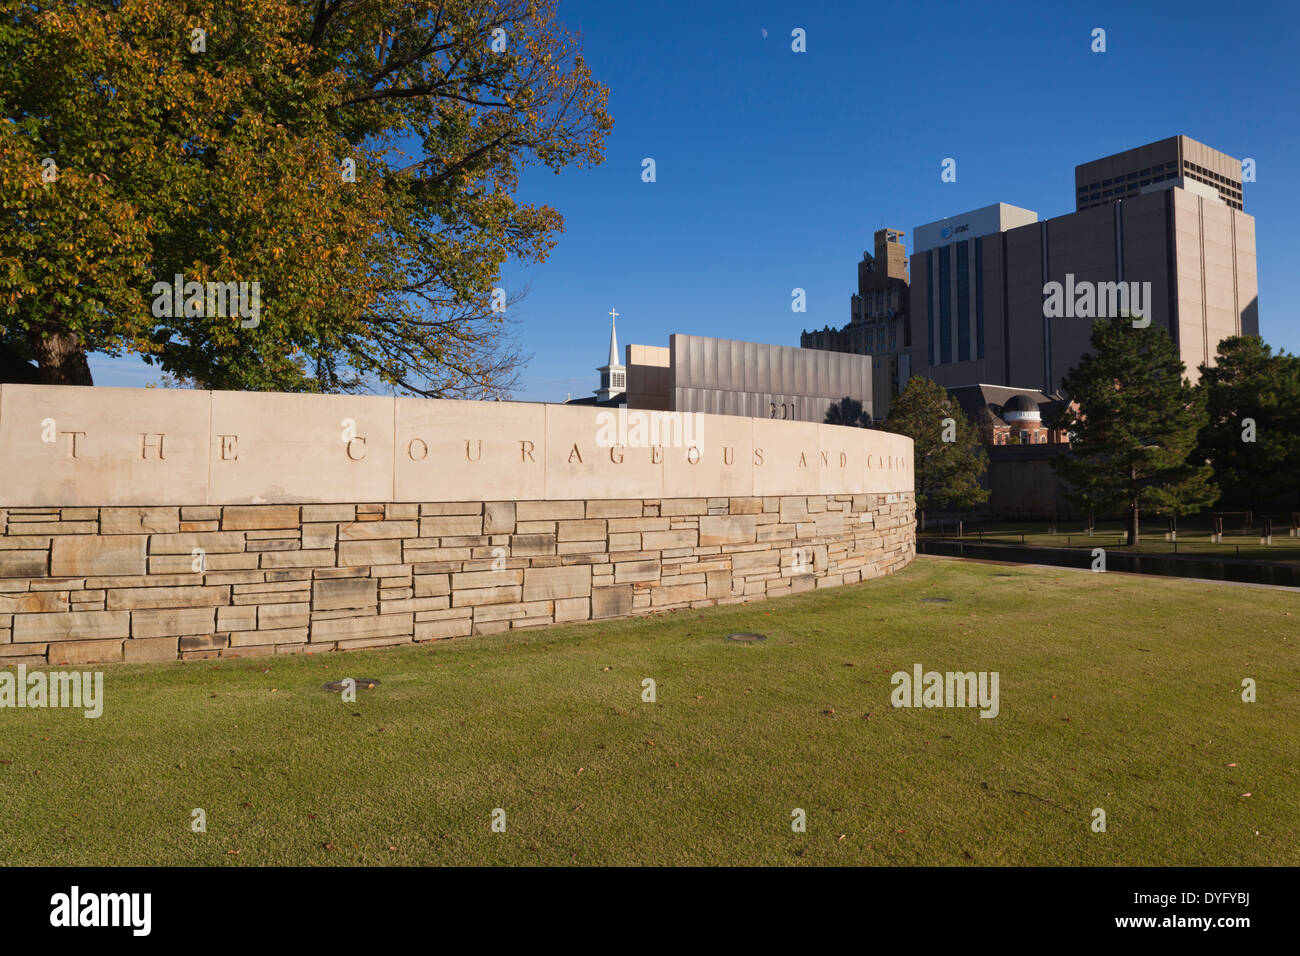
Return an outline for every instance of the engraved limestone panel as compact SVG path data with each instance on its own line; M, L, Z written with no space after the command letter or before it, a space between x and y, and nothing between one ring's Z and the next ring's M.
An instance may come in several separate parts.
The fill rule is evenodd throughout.
M544 498L545 406L537 404L397 398L396 405L395 501L439 502L528 499Z
M78 506L204 504L207 494L209 393L204 391L7 384L0 388L0 462L4 462L0 504L9 507L43 505Z
M225 504L369 502L393 500L393 397L211 392L211 485L208 502Z

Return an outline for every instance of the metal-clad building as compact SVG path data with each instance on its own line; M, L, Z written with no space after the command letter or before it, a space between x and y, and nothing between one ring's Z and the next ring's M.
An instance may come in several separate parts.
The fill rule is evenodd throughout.
M829 407L846 396L862 402L865 412L872 411L872 372L870 356L680 334L669 336L671 409L678 411L822 422Z

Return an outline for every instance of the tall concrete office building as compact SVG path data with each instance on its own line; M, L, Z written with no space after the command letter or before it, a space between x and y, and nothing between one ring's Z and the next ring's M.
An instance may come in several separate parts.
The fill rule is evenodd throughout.
M1063 375L1089 350L1092 316L1069 305L1062 316L1046 306L1045 285L1060 282L1067 298L1087 283L1103 300L1109 283L1123 283L1142 297L1137 299L1152 325L1167 329L1177 344L1191 380L1198 380L1198 365L1212 363L1218 343L1227 336L1259 333L1254 218L1244 212L1239 160L1181 135L1076 166L1076 212L1041 221L1032 211L999 204L915 228L911 270L912 349L915 369L945 386L999 385L1058 393Z
M1244 209L1241 161L1184 136L1176 136L1077 166L1075 171L1076 193L1076 210L1093 208L1138 195L1148 187L1166 183L1186 189L1191 181L1210 186L1227 205L1238 210Z
M822 330L802 331L800 344L802 348L852 353L872 356L873 384L872 407L877 418L887 415L891 400L910 377L910 346L908 262L902 231L883 227L874 233L874 256L865 250L858 266L858 291L850 296L850 322L838 330L827 326Z

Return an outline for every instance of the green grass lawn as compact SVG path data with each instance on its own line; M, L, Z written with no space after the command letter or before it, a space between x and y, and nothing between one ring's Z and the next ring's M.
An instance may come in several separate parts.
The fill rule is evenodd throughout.
M1090 550L1097 547L1140 553L1193 555L1288 563L1300 562L1300 538L1289 536L1287 525L1275 523L1272 545L1260 545L1262 530L1246 533L1238 527L1226 529L1223 542L1211 542L1209 530L1203 527L1180 527L1176 544L1165 540L1167 523L1143 524L1139 545L1133 549L1120 541L1127 538L1124 527L1118 522L1097 523L1092 537L1087 536L1085 526L1078 523L1059 523L1057 534L1048 534L1049 526L1046 522L988 522L970 521L965 523L963 539L990 543L1021 544L1032 546ZM936 524L927 529L927 536L957 536L957 523L949 520L941 527Z
M761 603L368 652L105 667L105 715L94 721L69 710L0 710L0 864L881 864L1300 864L1300 601L1296 593L1196 582L921 558L895 577ZM929 669L1000 672L1000 716L982 720L975 709L893 709L890 674L919 662ZM350 705L320 685L351 674L383 682ZM725 641L731 631L758 631L770 637L757 645ZM1245 676L1258 682L1258 703L1240 700ZM206 810L207 833L191 832L193 808ZM807 811L807 833L790 830L794 808ZM1107 812L1107 833L1091 832L1092 810ZM657 681L657 703L640 701L646 677ZM506 832L490 829L493 808L506 810Z

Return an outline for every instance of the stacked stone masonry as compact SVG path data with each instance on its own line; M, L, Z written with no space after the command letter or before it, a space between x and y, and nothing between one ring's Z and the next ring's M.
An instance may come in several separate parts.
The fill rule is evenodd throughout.
M145 507L0 507L0 667L19 663L59 665L332 651L437 640L559 623L587 621L754 600L892 574L915 557L913 495L900 492L769 497L567 500L448 503L282 504Z

